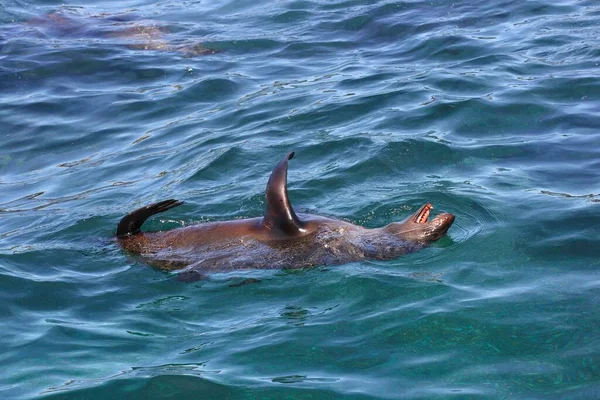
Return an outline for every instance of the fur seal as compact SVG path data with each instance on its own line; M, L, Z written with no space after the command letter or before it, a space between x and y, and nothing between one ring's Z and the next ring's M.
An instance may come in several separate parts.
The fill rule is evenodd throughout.
M343 221L316 215L296 214L288 197L287 186L288 161L294 157L294 152L290 152L274 167L266 188L266 210L263 217L198 224L166 231L152 232L141 232L140 228L149 217L181 205L183 202L172 199L159 202L137 209L121 219L116 233L120 246L127 251L141 256L144 261L153 266L166 270L186 269L186 273L202 275L213 272L223 272L241 269L305 268L323 265L335 265L367 259L388 260L419 249L445 235L455 218L452 214L444 213L428 221L432 205L428 203L402 222L394 222L382 228L369 229Z
M99 38L109 39L120 43L131 49L140 50L158 50L182 53L186 56L195 56L215 53L217 51L204 47L198 43L175 42L168 40L170 30L165 26L160 25L152 21L140 21L132 14L100 14L83 17L73 18L77 15L70 15L64 12L52 12L44 15L32 18L24 24L37 31L42 37L77 38Z

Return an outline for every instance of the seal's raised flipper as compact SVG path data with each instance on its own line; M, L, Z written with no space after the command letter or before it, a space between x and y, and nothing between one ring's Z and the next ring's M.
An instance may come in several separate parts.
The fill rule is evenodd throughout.
M287 188L287 179L288 161L294 157L294 152L289 152L276 166L272 172L267 185L266 192L266 211L263 220L263 225L269 230L289 236L295 236L302 233L304 225L299 219L295 213L288 197Z
M136 234L140 232L140 229L144 222L152 215L163 212L183 204L184 202L173 199L169 199L140 208L128 214L122 218L118 225L116 236L119 237L124 237Z

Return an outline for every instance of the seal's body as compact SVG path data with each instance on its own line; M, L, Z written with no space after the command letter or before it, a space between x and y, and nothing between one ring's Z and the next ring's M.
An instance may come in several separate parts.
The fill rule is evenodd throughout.
M201 274L248 268L270 269L275 268L302 268L320 265L332 265L368 259L387 260L421 248L445 235L454 220L454 215L442 214L428 222L428 218L432 207L428 202L414 214L401 223L392 223L383 228L369 229L346 222L320 216L295 213L287 195L287 172L288 162L295 154L290 152L273 170L266 189L266 211L264 217L230 221L204 223L167 231L142 233L140 229L145 220L153 215L183 204L175 200L168 200L141 208L125 216L118 225L117 234L120 245L127 251L141 255L147 263L162 269L169 270L186 268Z
M214 53L216 52L199 44L180 39L175 41L169 39L170 29L166 26L160 25L153 21L143 20L137 20L135 16L130 14L101 14L88 16L72 15L65 12L54 12L32 18L24 24L43 38L92 38L96 40L100 38L118 43L132 49L141 50L151 50L177 52L182 53L187 56L195 56Z

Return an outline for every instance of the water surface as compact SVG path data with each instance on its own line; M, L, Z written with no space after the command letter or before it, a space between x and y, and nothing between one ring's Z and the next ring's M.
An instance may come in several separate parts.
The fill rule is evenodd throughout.
M471 399L588 399L600 396L600 186L599 5L593 1L262 1L99 1L7 0L0 5L0 324L1 398L128 398ZM429 248L390 262L367 262L301 271L247 271L215 276L208 280L187 285L124 254L111 239L119 219L134 208L170 197L184 200L186 205L151 220L144 229L171 228L204 221L260 216L265 206L263 193L271 167L290 149L297 153L289 168L290 196L297 209L375 227L404 218L426 201L458 217L448 236ZM129 39L107 34L129 24L153 25L163 28L167 44L197 44L215 51L200 57L166 49L143 50ZM75 30L26 22L55 12L80 23ZM260 282L236 285L249 277Z

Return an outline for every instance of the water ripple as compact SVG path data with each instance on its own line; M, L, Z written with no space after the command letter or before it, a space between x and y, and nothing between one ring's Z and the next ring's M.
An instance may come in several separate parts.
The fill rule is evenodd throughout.
M203 2L129 3L93 2L80 6L10 1L0 8L0 193L0 287L5 344L0 360L7 372L0 381L0 393L6 398L139 396L207 397L422 398L546 398L595 397L598 372L598 200L598 86L597 5L593 2L377 1ZM121 252L112 239L117 221L133 208L168 198L184 199L186 205L149 221L144 229L166 229L203 221L260 216L264 210L264 188L272 165L291 149L297 151L289 172L289 194L296 208L376 228L403 219L425 202L458 217L448 236L426 249L389 262L374 261L303 271L248 271L223 274L185 285Z

